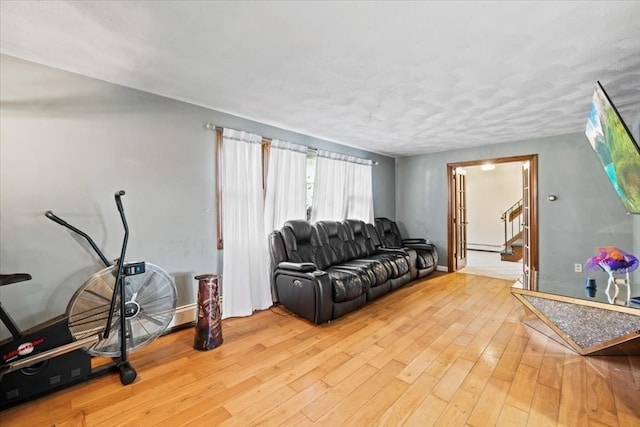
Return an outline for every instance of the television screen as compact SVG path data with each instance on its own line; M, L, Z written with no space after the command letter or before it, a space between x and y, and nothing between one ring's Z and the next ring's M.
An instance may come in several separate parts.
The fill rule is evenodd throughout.
M640 149L604 90L601 84L597 82L589 112L585 133L604 169L608 178L624 206L629 213L640 214Z

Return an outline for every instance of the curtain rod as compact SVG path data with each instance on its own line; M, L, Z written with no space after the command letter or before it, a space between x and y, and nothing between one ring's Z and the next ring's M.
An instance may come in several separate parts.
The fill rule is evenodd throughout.
M218 131L222 132L225 129L222 127L213 125L212 123L206 123L205 127L207 130L211 130ZM315 153L319 152L317 148L314 148L308 147L307 151ZM372 162L374 166L379 164L379 162L377 161L368 159L364 159L362 160L367 160ZM262 137L263 140L268 142L272 142L272 138L270 138Z

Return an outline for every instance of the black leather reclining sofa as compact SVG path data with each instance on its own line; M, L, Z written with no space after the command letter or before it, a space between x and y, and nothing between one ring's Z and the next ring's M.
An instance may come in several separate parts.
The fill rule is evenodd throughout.
M304 220L288 220L282 228L271 233L269 242L273 266L273 282L278 301L291 311L317 324L322 324L359 308L370 301L404 285L413 280L428 275L437 268L438 257L435 247L422 241L409 243L418 245L417 249L403 246L401 237L391 237L392 231L381 224L365 224L362 220L349 220L341 221L322 221L312 224ZM390 221L385 218L377 218L376 223L380 220ZM378 228L385 234L379 235Z

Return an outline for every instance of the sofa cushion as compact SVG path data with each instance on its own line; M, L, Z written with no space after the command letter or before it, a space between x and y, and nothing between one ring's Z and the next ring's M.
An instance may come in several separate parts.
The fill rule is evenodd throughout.
M332 283L332 296L334 302L342 302L351 300L359 297L368 291L371 284L370 276L367 272L360 270L352 270L335 266L331 266L326 271L330 278Z
M349 237L353 239L362 252L360 256L364 259L376 260L382 263L389 272L389 277L394 278L402 276L409 272L410 265L408 255L400 253L378 253L375 248L374 241L369 233L369 230L364 222L359 220L346 220L345 223L348 227Z
M341 222L335 221L320 221L315 224L317 228L319 239L323 246L330 248L335 255L332 260L332 265L336 268L356 272L368 276L369 286L373 287L378 286L386 282L389 278L389 273L383 264L374 260L361 260L358 248L353 239L349 239L350 234L347 226Z
M437 268L438 256L437 251L434 245L427 243L425 238L403 239L396 223L387 218L381 217L375 219L376 226L376 230L380 235L380 239L384 247L407 247L415 250L417 254L416 267L420 270L431 270Z
M344 231L343 225L337 221L319 221L314 226L317 230L319 242L323 245L329 246L332 250L332 258L330 261L332 265L337 265L347 260Z
M348 219L344 221L348 232L348 238L353 241L359 258L370 256L376 254L376 247L367 230L364 222L360 220Z
M316 264L319 270L323 270L330 266L332 254L327 249L322 247L315 228L305 220L292 220L286 222L281 230L283 240L289 262L310 262Z
M421 251L417 251L417 267L422 270L422 269L426 269L434 267L435 263L434 254L433 252L424 250L419 250Z
M402 247L402 237L396 223L387 218L382 217L378 218L375 218L375 226L381 241L382 245L386 247Z

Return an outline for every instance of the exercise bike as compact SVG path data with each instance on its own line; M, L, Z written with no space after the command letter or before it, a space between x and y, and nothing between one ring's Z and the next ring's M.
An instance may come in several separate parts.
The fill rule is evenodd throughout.
M138 375L126 356L150 343L164 331L174 316L176 304L176 290L174 282L164 270L150 263L142 262L125 262L129 231L121 199L125 191L115 192L115 200L124 229L124 236L119 258L112 264L87 234L69 224L49 211L44 214L49 219L83 237L97 254L105 268L91 276L73 295L64 314L24 331L20 330L0 302L0 318L12 336L0 342L0 410L10 407L63 388L115 371L119 372L121 384L126 385L132 383ZM2 274L0 278L0 287L32 279L29 274ZM108 357L111 362L92 367L92 356Z

